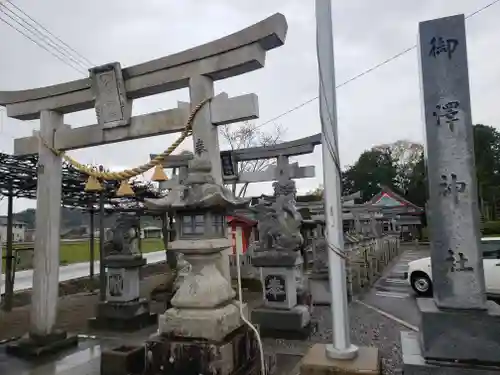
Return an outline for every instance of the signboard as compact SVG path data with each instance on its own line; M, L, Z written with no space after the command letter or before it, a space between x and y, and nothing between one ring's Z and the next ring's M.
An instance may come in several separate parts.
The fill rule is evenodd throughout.
M95 97L95 107L98 123L105 128L111 128L121 126L125 126L129 124L131 115L131 104L128 102L125 91L125 86L121 70L119 63L112 63L91 69L90 74L92 85L92 90Z
M267 301L272 302L282 302L286 301L286 281L284 275L267 275L264 280L265 297Z
M114 297L122 297L124 293L124 279L122 270L116 270L118 271L110 272L108 270L108 290L109 296Z

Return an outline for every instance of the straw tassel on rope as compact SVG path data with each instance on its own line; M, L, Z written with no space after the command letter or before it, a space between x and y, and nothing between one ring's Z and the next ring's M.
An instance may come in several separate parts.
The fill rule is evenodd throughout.
M102 185L95 177L91 176L89 176L86 182L85 186L84 191L89 192L99 192L103 190L103 186Z
M135 194L131 186L127 180L122 180L121 183L117 192L116 195L118 197L134 196Z
M166 174L162 165L161 164L157 164L154 169L154 171L151 180L157 182L165 181L169 179L168 178Z

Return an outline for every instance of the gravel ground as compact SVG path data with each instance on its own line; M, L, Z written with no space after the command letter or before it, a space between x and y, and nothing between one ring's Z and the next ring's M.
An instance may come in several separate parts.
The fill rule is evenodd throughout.
M380 354L382 358L382 374L387 375L398 374L402 364L400 342L400 332L408 329L378 313L362 305L352 302L349 307L349 311L351 328L351 339L354 344L365 346L375 346L380 350ZM315 307L313 314L313 320L317 322L318 326L316 331L308 341L284 340L279 340L265 339L264 344L267 350L272 350L278 353L285 353L299 355L304 355L310 346L314 343L319 343L331 342L332 336L330 307Z

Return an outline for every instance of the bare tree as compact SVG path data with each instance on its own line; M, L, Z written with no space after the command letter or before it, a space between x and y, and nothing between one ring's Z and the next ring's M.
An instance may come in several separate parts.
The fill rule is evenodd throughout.
M323 184L319 184L317 187L310 191L305 194L307 196L313 196L319 199L322 199L324 194L324 186Z
M281 142L284 135L284 130L281 126L277 125L270 131L262 131L254 124L249 122L245 122L237 127L222 126L221 133L224 140L228 143L231 150L246 149L244 148L270 146L275 145ZM262 171L275 164L275 159L260 159L262 160L244 161L238 163L238 173L245 172L253 172ZM249 183L244 183L236 196L245 197ZM236 183L232 183L232 192L236 195Z
M396 179L401 189L408 184L409 175L410 176L423 155L424 149L422 144L406 140L399 140L390 144L385 144L374 147L373 149L382 151L387 150L390 154L397 171L397 175Z

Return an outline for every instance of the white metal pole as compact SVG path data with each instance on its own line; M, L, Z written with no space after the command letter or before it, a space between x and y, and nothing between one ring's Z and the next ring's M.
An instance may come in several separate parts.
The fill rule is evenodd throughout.
M326 229L325 238L328 244L329 276L329 281L332 298L331 308L333 337L332 343L326 346L326 355L333 359L351 359L356 357L359 348L351 344L348 310L345 260L336 253L344 254L341 196L342 192L341 185L340 166L338 153L336 99L333 37L331 0L316 0L317 44L317 55L319 71L319 82L320 114L322 129L322 148Z

